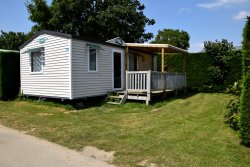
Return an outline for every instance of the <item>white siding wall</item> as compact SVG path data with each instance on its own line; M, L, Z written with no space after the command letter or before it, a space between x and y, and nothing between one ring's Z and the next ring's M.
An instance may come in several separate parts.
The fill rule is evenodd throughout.
M45 96L49 97L66 98L70 98L70 88L69 65L69 47L70 39L49 35L40 35L27 45L20 51L21 57L21 88L24 94L26 95ZM32 74L30 68L30 62L29 53L22 53L31 48L36 48L39 47L44 47L45 55L45 63L42 74ZM39 45L38 38L46 38L45 43Z
M124 53L125 49L113 47L112 46L104 45L77 40L73 39L72 42L72 88L73 98L77 98L86 97L96 96L105 94L109 91L112 91L113 86L112 85L113 79L112 81L113 71L113 55L112 51L114 48L117 52L118 49L122 54L123 62L122 60L123 75L123 79L125 82L124 57ZM97 50L97 66L98 72L88 72L88 52L86 44L91 44L101 46L103 50ZM123 84L123 88L126 86Z

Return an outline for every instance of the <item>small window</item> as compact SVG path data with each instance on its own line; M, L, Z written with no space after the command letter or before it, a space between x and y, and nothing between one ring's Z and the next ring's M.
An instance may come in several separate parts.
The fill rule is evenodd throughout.
M38 72L42 72L42 61L43 57L42 56L42 52L40 51L34 51L36 52L31 52L30 54L31 58L30 56L31 62L31 72L35 72L34 73Z
M97 50L92 48L89 48L89 71L97 71Z

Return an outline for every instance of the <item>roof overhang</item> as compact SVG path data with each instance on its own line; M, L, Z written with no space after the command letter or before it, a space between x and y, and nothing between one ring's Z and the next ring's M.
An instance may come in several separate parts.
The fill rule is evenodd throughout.
M19 51L15 50L10 50L4 49L0 49L0 52L13 52L11 53L15 52L13 53L19 53Z
M137 51L145 52L153 54L161 52L162 48L164 48L166 54L167 53L180 53L187 54L188 52L188 51L171 45L167 44L149 44L133 43L126 43L126 45L129 49Z

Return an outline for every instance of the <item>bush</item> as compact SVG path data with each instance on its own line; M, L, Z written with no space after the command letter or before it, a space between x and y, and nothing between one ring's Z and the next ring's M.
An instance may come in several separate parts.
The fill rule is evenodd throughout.
M241 87L241 83L239 82L235 82L234 85L228 87L226 91L226 93L229 93L234 95L236 97L232 100L231 100L227 107L228 108L228 112L225 115L226 120L225 122L230 125L229 126L235 130L239 130L239 121L240 105L240 101Z
M0 99L2 100L6 100L15 98L18 95L20 86L20 57L19 53L11 52L0 52Z
M214 42L208 41L204 42L204 46L205 52L207 55L208 56L210 56L212 60L212 64L209 68L209 71L214 83L214 84L219 86L224 84L225 78L228 72L228 66L227 68L228 61L229 63L232 58L233 54L233 45L232 41L231 43L224 39L221 40L223 41L217 41L217 40Z
M239 121L240 105L240 101L238 97L234 98L236 99L231 100L227 107L229 109L225 116L226 120L225 122L228 124L229 124L229 126L235 130L239 130Z

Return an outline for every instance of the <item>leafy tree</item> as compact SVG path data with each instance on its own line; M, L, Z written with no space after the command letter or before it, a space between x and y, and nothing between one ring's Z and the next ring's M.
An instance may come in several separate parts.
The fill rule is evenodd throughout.
M29 19L32 21L37 23L32 29L34 30L32 31L37 31L43 28L49 29L49 24L48 20L51 19L52 15L49 9L49 7L46 0L33 0L29 3L30 2L26 1L26 5L29 13L30 13Z
M150 42L153 43L170 44L172 45L187 50L190 46L189 42L190 38L189 34L185 31L181 31L177 29L178 30L168 29L162 29L164 30L159 30L157 35L154 41Z
M147 41L153 37L153 33L145 33L145 26L149 25L153 25L155 21L146 17L143 12L145 5L141 4L139 0L102 0L53 0L51 5L47 4L46 0L32 0L26 3L27 8L29 13L29 19L37 24L33 27L33 31L37 31L42 29L46 29L61 32L69 33L76 37L90 37L105 40L115 37L119 36L127 42L143 42Z
M240 119L239 121L240 131L240 135L242 143L248 146L250 146L250 17L247 17L246 25L245 25L243 33L243 79L241 97Z
M226 39L222 39L222 41L220 41L216 40L215 42L209 41L205 41L204 44L204 48L207 55L211 57L213 64L210 68L209 66L209 71L211 72L211 76L215 83L215 84L220 85L221 85L224 83L225 77L227 73L227 63L232 59L233 53L233 44L232 42L228 42Z
M26 34L22 32L11 32L13 31L7 32L1 31L0 40L0 49L6 49L15 50L19 50L19 48L27 39L27 34Z

